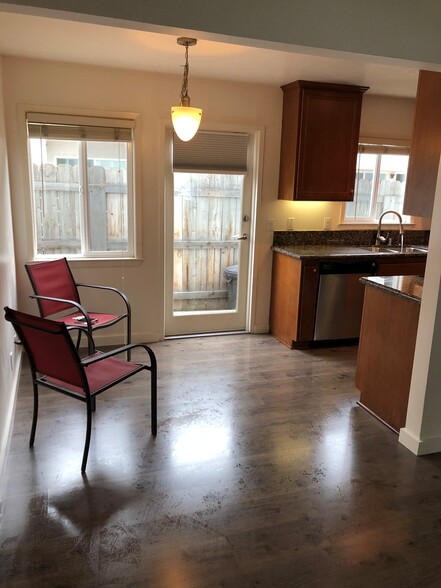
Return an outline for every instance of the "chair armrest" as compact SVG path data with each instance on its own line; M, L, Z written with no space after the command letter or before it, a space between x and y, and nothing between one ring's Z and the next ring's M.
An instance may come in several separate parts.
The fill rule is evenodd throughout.
M84 287L98 289L107 290L115 293L119 295L123 300L125 304L127 311L128 314L130 314L131 310L130 304L128 299L126 295L118 289L113 287L107 286L98 285L82 283L76 283L77 288L78 287Z
M86 368L87 366L118 354L123 353L130 349L133 349L139 347L143 348L148 354L150 358L152 366L156 366L156 358L154 353L147 345L143 344L130 344L118 348L104 353L100 352L97 356L93 357L89 357L81 360L81 365ZM128 362L140 365L144 365L137 362Z
M84 315L86 324L83 325L79 324L74 328L85 330L86 328L91 331L92 329L92 324L87 311L81 304L71 300L39 295L33 294L35 295L30 295L30 298L35 299L40 299L66 303L71 305L71 306L75 307L79 310L80 314Z

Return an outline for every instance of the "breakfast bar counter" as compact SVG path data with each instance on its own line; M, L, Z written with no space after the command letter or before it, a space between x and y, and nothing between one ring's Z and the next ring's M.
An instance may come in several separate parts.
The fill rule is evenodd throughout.
M365 294L355 383L360 392L360 405L397 433L405 424L417 331L423 283L423 278L419 276L374 276L360 279L365 285Z

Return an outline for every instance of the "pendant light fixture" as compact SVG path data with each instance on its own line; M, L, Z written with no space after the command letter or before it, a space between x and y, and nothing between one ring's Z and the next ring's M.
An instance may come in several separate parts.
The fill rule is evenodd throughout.
M171 111L172 121L174 129L178 137L183 141L188 141L192 139L196 133L200 124L202 113L202 109L190 107L190 98L188 95L188 74L189 70L188 59L188 47L197 45L197 40L193 38L181 37L176 40L178 44L185 47L185 64L180 99L180 106L172 106Z

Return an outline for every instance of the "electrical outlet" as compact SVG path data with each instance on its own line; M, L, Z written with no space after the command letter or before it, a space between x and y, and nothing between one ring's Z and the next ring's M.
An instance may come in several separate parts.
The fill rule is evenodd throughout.
M274 231L274 219L267 219L267 231Z
M288 217L287 222L287 230L290 231L294 230L294 222L295 218L291 217Z
M324 217L324 221L323 226L324 230L331 230L331 217Z

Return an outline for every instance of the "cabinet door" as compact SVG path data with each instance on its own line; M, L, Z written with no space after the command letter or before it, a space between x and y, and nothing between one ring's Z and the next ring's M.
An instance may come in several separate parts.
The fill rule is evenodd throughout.
M348 201L353 200L355 180L362 95L346 92L321 91L308 89L304 90L300 127L300 136L295 198L305 200L327 200Z
M304 347L313 339L315 318L316 302L318 286L318 263L312 262L306 263L284 254L274 253L273 262L271 297L270 320L270 333L280 341L289 347Z
M418 84L413 134L406 185L405 197L403 210L404 214L426 217L431 217L432 213L439 161L441 152L441 72L420 71Z
M310 263L303 264L302 271L301 287L299 309L299 319L297 341L312 341L314 337L315 320L319 278L318 263Z
M289 256L277 253L273 253L273 260L271 298L270 319L270 333L280 341L291 348L297 336L301 278L301 262Z

